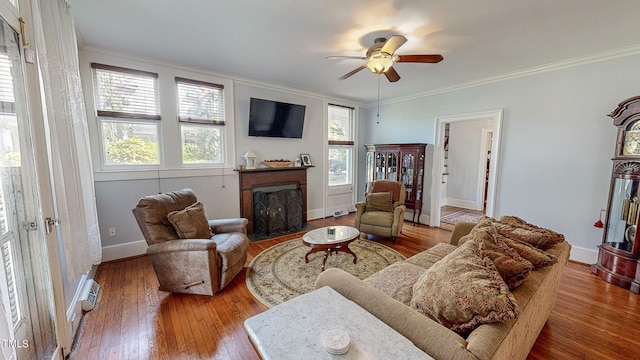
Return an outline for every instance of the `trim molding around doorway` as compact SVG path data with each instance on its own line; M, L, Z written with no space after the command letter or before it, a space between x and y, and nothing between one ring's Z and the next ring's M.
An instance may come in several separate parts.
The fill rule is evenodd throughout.
M442 187L441 177L444 170L444 162L443 158L444 148L444 132L445 124L455 122L470 121L488 119L493 120L493 136L491 154L491 163L492 169L489 174L487 194L486 215L493 216L495 203L498 170L500 157L501 129L503 114L503 109L496 109L487 111L435 117L435 138L433 158L432 179L430 193L431 203L430 207L429 226L435 227L440 226L441 205L440 200L440 195Z

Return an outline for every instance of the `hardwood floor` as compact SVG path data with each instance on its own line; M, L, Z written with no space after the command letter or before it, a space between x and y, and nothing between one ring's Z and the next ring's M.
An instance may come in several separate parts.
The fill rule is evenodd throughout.
M68 359L259 359L247 337L243 324L244 320L268 308L255 300L245 285L245 268L228 287L213 297L190 295L170 294L156 290L158 285L152 266L145 256L100 264L95 279L102 287L96 308L84 316L75 347ZM529 355L529 359L624 359L640 358L640 296L604 282L590 273L588 265L571 262L566 267L555 308ZM387 239L375 239L408 257L441 242L448 242L451 232L422 225L414 226L407 222L395 246ZM300 233L250 244L248 261L265 249L282 241L300 237ZM331 225L353 225L354 215L317 220L309 222L316 227Z

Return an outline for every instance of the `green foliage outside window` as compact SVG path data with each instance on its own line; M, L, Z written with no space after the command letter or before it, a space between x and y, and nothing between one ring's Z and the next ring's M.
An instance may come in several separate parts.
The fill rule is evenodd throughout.
M124 139L118 140L111 143L107 146L107 154L110 161L115 164L121 164L125 165L136 164L155 164L159 163L158 154L158 145L157 143L145 141L139 137L131 137Z

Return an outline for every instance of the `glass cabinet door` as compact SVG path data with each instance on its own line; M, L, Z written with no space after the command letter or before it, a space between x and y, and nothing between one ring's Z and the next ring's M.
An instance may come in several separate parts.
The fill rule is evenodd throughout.
M366 183L368 184L372 182L373 182L374 156L375 154L372 152L367 152L366 157L366 170L367 168L366 175Z
M402 154L401 182L405 185L406 193L406 199L410 201L414 199L413 195L414 167L415 157L413 153Z
M416 195L416 199L421 199L422 195L423 184L424 162L424 154L420 153L418 160L417 168L418 176L417 174L416 190L417 188Z
M640 180L617 178L614 181L610 202L609 211L607 218L607 224L605 240L605 244L614 248L629 252L633 252L636 237L636 233L639 211L639 188Z
M386 171L386 157L384 153L376 153L376 169L375 180L381 179L385 179Z
M397 180L397 171L398 154L392 152L388 154L387 180Z

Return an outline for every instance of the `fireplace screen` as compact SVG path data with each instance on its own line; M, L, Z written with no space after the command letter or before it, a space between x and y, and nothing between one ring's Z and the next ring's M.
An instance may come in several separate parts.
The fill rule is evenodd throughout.
M280 234L302 229L303 223L302 196L302 191L299 189L286 189L268 193L259 191L253 192L254 220L254 232L259 234L268 235Z

